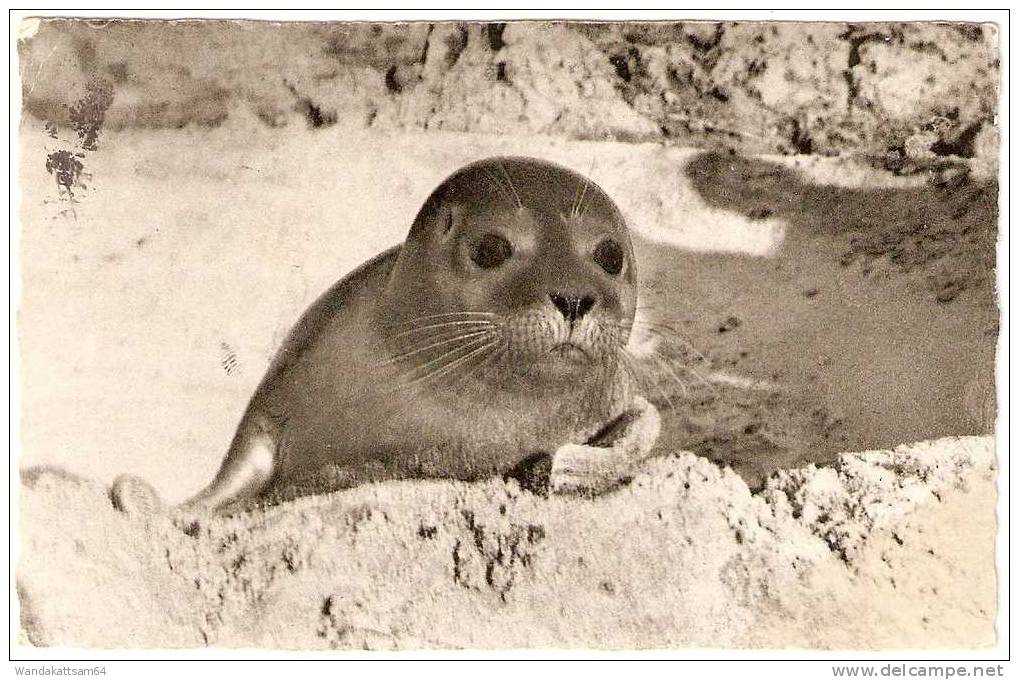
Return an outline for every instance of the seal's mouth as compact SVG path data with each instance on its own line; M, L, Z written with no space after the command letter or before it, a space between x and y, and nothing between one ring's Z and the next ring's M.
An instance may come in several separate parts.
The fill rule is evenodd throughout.
M572 342L563 342L555 345L550 349L549 353L556 358L571 362L589 362L591 357L588 351L579 345Z
M518 362L517 367L521 374L543 382L551 381L557 384L571 384L575 380L590 373L604 359L596 347L583 345L575 342L563 341L540 348L531 348L521 357L522 361Z

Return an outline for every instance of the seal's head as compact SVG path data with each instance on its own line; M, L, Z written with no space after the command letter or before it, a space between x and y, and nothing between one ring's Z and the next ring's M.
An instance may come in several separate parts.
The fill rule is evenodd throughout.
M501 157L477 161L452 174L429 197L418 214L388 282L380 310L379 327L395 359L404 362L415 380L441 374L460 375L499 371L530 380L551 380L568 383L570 377L589 373L593 367L614 367L629 337L636 304L636 274L631 241L625 221L613 201L592 181L564 167L533 158Z

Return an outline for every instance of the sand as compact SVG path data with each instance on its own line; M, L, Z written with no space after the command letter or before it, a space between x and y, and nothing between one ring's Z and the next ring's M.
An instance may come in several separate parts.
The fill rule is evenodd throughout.
M594 500L537 497L507 483L388 482L224 518L132 519L110 508L104 485L43 470L30 475L22 495L24 551L19 580L24 635L32 644L98 647L181 647L205 645L294 649L552 648L799 647L832 649L957 648L992 645L995 603L993 443L973 436L842 457L833 468L782 472L755 496L737 475L689 453L654 460L622 491Z
M995 182L970 176L954 187L924 176L901 178L834 161L731 157L657 145L351 129L274 130L240 109L221 127L108 132L84 159L86 175L72 202L44 168L50 141L31 117L23 125L23 296L19 312L22 379L22 466L27 472L21 500L23 546L18 572L25 639L33 644L84 646L264 646L290 648L794 646L836 648L979 646L995 642L993 360L998 318L986 245L995 241ZM123 471L145 476L170 502L184 498L211 479L247 399L292 322L334 280L403 236L419 204L445 175L469 160L496 153L537 154L591 175L616 199L636 233L643 318L673 325L696 350L680 361L681 382L664 377L648 393L664 412L660 455L628 488L596 500L542 499L498 480L472 485L433 481L381 484L214 520L145 523L114 513L106 494L108 481ZM910 238L936 233L937 256L918 255Z

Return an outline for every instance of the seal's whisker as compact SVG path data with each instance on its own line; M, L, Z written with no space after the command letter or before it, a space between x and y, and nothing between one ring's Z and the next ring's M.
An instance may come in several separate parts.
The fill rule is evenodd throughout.
M681 364L677 367L681 368L685 372L693 376L697 381L703 385L717 397L719 393L718 390L713 381L708 379L692 367L685 364Z
M512 206L514 202L504 186L503 187L502 181L487 169L483 169L484 173L488 176L493 183L504 200Z
M654 387L669 406L669 410L674 410L674 404L666 391L664 391L658 381L647 375L647 371L642 371L639 361L635 358L629 355L625 348L621 348L618 355L622 360L622 364L643 389L647 391L649 384Z
M587 192L592 182L589 178L589 175L593 172L597 158L597 157L592 159L591 167L587 176L584 176L584 187L573 213L575 217L582 218L586 214L586 210L582 211L583 202Z
M663 332L655 330L650 330L649 333L662 343L659 345L658 352L663 348L669 350L672 357L684 365L690 363L694 363L704 365L710 365L710 360L698 350L682 340Z
M433 372L429 377L434 378L445 374L477 355L488 351L498 343L498 341L490 341L490 342L449 363L443 368Z
M690 375L706 387L713 393L717 394L717 388L698 371L686 361L687 357L682 348L673 353L667 353L662 351L662 347L669 349L677 349L670 345L670 338L662 338L664 346L656 348L646 356L652 357L664 367L678 369ZM710 362L706 358L698 363L710 365Z
M684 332L682 332L673 325L658 321L653 321L645 319L640 319L637 323L647 327L661 330L670 333L675 337L693 348L692 344Z
M479 372L493 361L503 354L507 345L504 340L500 338L500 340L497 344L496 348L483 357L479 363L467 373L463 375L459 378L458 382L462 382L468 380Z
M691 375L717 396L717 388L689 364L691 353L699 364L711 366L711 361L675 328L669 324L636 318L631 322L623 327L645 332L661 342L646 355L652 360L680 386L685 397L689 395L689 386L676 373L674 369L679 369Z
M495 324L491 322L473 321L452 321L440 323L423 325L403 331L390 337L391 341L409 335L437 329L445 329L445 332L452 332L458 329L462 326L468 326L465 330L476 330L493 327Z
M649 328L654 328L670 334L677 339L681 341L692 349L695 349L692 343L687 336L673 325L664 322L645 320L643 319L638 322Z
M586 182L582 182L577 185L574 196L574 199L570 207L570 217L577 217L581 193L582 189L586 189Z
M460 315L474 315L495 316L496 312L489 312L481 310L457 310L453 311L449 311L415 317L415 319L423 319L436 317Z
M415 385L423 381L440 377L478 354L486 351L497 344L498 340L481 340L482 344L480 346L472 345L473 348L466 354L453 359L429 372L406 383L408 387ZM464 351L470 347L461 346L447 354Z
M640 330L646 331L662 342L665 347L675 352L675 356L671 357L681 364L683 368L691 370L688 363L689 355L693 354L698 363L709 366L713 362L677 331L670 326L661 324L641 324ZM658 352L665 356L664 352Z
M421 364L415 365L405 372L405 375L409 375L423 371L427 374L432 369L436 367L440 368L444 366L446 362L457 358L458 354L462 352L490 342L489 338L485 337L478 337L463 342L440 355L429 360Z
M517 206L519 210L523 210L524 207L519 194L513 184L511 177L506 168L502 160L499 160L498 165L506 179L509 187L515 197Z
M416 317L390 325L389 327L397 327L417 323L423 321L450 318L491 318L497 316L496 314L491 312L469 311L461 311L459 312L449 312L432 314Z
M666 377L671 377L681 389L684 398L689 398L689 391L687 386L672 369L668 362L661 357L656 352L649 355L668 375Z
M694 354L703 363L710 363L706 356L691 343L680 331L669 325L656 322L647 321L648 320L636 320L630 324L630 329L635 328L649 333L661 340L680 344L683 348Z
M472 324L491 325L495 322L492 318L480 317L451 317L441 318L437 317L435 318L429 318L391 325L386 328L392 330L405 329L409 327L425 328L431 325L456 324Z
M380 364L383 366L403 360L431 349L455 342L459 342L473 338L492 334L490 330L484 329L437 340L421 347L414 348L404 352L395 355Z
M575 206L572 212L573 217L581 217L581 208L588 189L589 183L585 178L583 189L580 194L578 198Z
M676 353L671 355L664 353L660 348L656 348L648 354L663 366L671 371L673 367L691 375L700 383L706 387L717 396L718 392L717 388L707 379L686 361L687 357L685 351L687 346L675 348L672 343L672 339L666 336L658 336L663 342L663 346L668 349L676 349ZM694 348L688 348L700 356L700 363L710 365L710 361Z

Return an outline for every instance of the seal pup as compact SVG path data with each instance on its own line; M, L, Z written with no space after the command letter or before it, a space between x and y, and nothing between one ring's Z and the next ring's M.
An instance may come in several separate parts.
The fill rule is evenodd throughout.
M626 351L636 307L637 273L628 226L615 204L596 183L566 168L536 158L497 157L471 163L446 178L421 206L404 243L379 255L333 285L303 315L284 342L247 407L221 468L210 484L182 506L189 509L222 509L244 500L327 491L385 479L429 477L468 480L508 474L538 457L552 455L548 484L554 492L602 492L620 481L650 452L660 430L658 412L639 392L638 378ZM162 506L151 485L126 474L114 481L110 496L119 509L149 511Z

